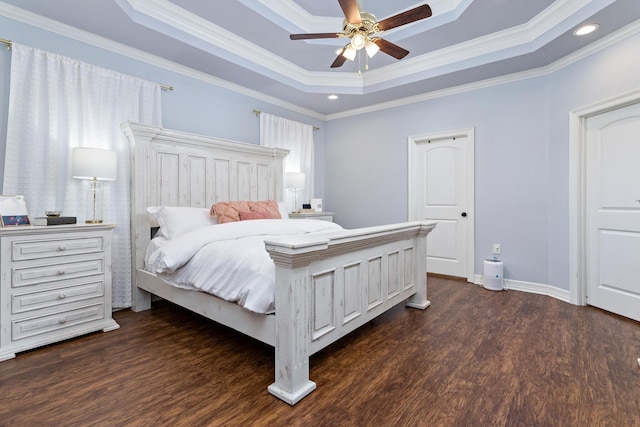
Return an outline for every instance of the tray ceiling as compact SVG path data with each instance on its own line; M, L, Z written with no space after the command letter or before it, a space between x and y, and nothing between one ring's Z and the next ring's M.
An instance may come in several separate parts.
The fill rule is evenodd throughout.
M321 116L329 116L442 90L548 66L625 28L637 31L640 14L640 1L633 0L431 0L432 17L385 32L381 36L411 52L406 58L397 60L381 52L367 60L364 54L336 69L329 68L338 50L345 45L345 39L289 40L290 33L341 32L343 17L338 0L220 0L212 1L190 0L5 0L0 3L0 14L38 25L42 25L41 17L45 17L48 27L60 23L68 25L65 34L76 32L79 40L88 32L106 39L104 46L117 51L120 43L195 71L198 75L211 76L271 97ZM380 20L425 3L412 0L360 0L361 10L372 13ZM581 23L599 23L599 30L589 35L577 38L573 32ZM333 101L327 99L328 94L337 94L339 98Z

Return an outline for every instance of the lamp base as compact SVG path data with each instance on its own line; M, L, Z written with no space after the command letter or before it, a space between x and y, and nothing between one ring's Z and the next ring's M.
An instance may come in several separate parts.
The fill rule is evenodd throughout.
M102 223L103 219L103 196L101 188L101 183L95 179L91 181L87 192L85 212L86 214L85 219L85 223Z

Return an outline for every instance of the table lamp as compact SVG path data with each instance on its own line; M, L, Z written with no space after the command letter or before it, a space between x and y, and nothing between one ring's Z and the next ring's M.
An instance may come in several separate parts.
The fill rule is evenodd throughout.
M101 189L101 181L110 181L116 179L116 153L112 151L103 149L95 148L78 147L73 149L72 160L72 177L77 179L90 180L90 185L87 193L86 204L86 223L103 223L103 195Z

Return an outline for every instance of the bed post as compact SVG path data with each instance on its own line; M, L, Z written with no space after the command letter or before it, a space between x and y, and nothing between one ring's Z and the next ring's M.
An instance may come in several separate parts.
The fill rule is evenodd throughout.
M415 276L413 280L416 285L416 293L407 301L406 306L419 309L425 309L430 306L431 302L427 298L427 236L434 227L432 225L424 224L421 228L418 234L417 245L416 258L414 261L416 267L413 269Z
M309 296L308 288L310 284L309 265L311 258L304 255L311 252L328 248L328 240L321 239L303 247L294 248L286 245L280 246L273 242L267 242L266 247L276 266L275 301L276 306L275 363L275 382L267 388L270 393L293 406L316 388L315 382L309 380L309 363L311 335L311 326L309 322L312 301Z
M149 144L152 139L157 136L161 128L154 126L125 122L121 126L130 143L131 192L130 207L130 212L132 272L131 282L132 290L132 310L136 312L151 309L151 293L137 287L137 270L143 267L146 248L150 240L150 221L145 209L149 204L148 196L149 190L149 170L148 166Z

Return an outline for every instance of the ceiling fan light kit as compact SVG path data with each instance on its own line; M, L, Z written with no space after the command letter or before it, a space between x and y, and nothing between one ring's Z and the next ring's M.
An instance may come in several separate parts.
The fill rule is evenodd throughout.
M373 14L360 11L357 0L338 0L344 14L343 29L340 33L291 34L289 39L294 40L328 38L349 38L350 42L340 52L332 64L331 68L341 67L347 59L354 60L358 51L364 48L368 57L372 57L380 50L397 59L403 59L409 52L401 47L379 37L378 34L384 31L430 17L432 13L431 8L425 4L379 21Z
M351 44L348 44L344 49L342 53L342 56L352 61L354 60L356 55L357 51Z
M365 44L365 36L362 36L364 35L358 33L352 36L350 45L356 50L359 50L363 48Z
M373 41L372 40L368 40L365 44L365 50L367 54L369 57L373 57L380 49L377 44Z

